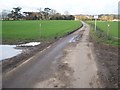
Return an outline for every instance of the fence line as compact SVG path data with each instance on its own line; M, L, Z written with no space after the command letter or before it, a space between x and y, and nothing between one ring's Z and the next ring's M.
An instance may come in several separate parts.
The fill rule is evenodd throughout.
M96 31L103 34L107 37L108 37L107 34L103 31L105 30L103 30L98 27L96 27ZM109 36L111 39L115 39L120 40L120 38L118 37L116 37L111 35ZM93 27L94 27L94 24L87 22Z

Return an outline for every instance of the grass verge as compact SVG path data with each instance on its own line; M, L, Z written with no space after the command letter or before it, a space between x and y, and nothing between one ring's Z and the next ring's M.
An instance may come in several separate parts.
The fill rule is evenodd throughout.
M94 28L94 24L89 22L88 22L90 26L91 30L90 31L90 36L93 41L97 43L101 43L110 45L115 46L120 46L120 38L116 38L110 35L109 36L102 30L100 29L102 28L97 27L97 29L95 32Z

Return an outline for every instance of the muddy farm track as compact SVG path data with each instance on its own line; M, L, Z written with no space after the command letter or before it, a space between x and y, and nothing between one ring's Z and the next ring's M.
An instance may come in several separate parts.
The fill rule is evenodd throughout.
M90 26L83 22L83 27L75 32L63 38L62 38L51 45L45 49L39 52L21 64L14 68L9 71L5 72L3 75L3 88L116 88L118 84L117 83L118 76L117 75L118 66L117 62L118 58L118 48L94 43L89 39L89 36Z

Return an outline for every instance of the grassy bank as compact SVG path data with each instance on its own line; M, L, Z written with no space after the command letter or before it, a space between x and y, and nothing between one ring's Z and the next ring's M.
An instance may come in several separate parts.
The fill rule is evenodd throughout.
M120 46L120 42L119 31L120 33L118 26L120 25L118 25L120 22L99 22L101 21L97 22L97 29L95 32L94 27L94 22L87 22L89 23L91 27L91 31L90 32L91 36L94 40L94 41L108 44L118 46ZM107 34L107 30L109 29L109 34ZM108 29L108 25L109 23L110 27Z

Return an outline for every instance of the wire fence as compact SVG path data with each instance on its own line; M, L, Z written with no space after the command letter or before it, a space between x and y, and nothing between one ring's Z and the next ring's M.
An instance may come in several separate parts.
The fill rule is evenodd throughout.
M112 44L120 45L120 38L116 37L113 36L109 34L108 36L108 34L103 31L105 30L103 30L98 27L96 27L96 32L94 29L95 25L93 23L87 22L90 26L91 28L91 33L92 39L93 37L96 42L101 42L105 43Z

